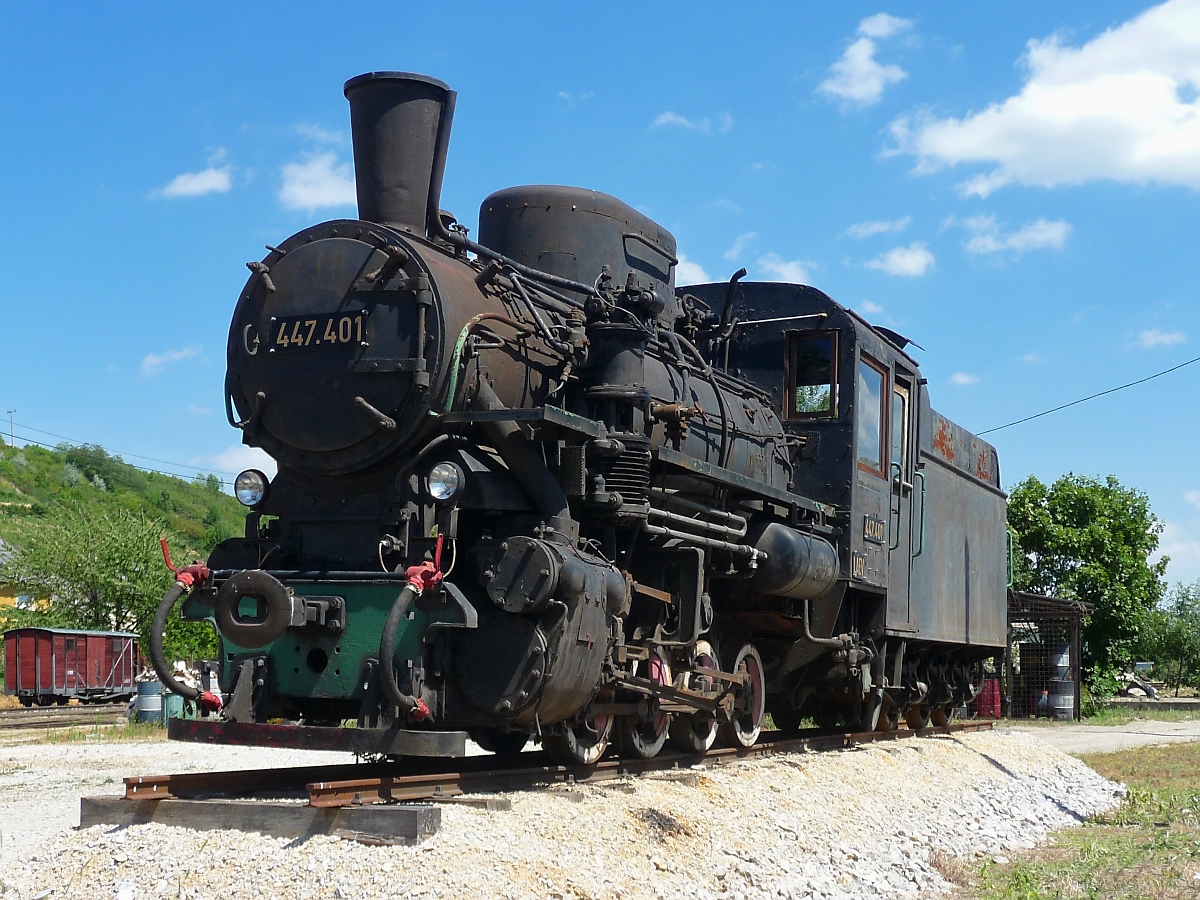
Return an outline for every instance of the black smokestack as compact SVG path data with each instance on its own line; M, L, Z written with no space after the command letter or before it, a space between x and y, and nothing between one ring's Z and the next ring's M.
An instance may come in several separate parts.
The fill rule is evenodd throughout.
M400 227L418 234L425 234L430 214L436 216L450 127L456 95L445 83L431 77L401 72L374 72L351 78L343 88L350 105L357 199L360 219Z

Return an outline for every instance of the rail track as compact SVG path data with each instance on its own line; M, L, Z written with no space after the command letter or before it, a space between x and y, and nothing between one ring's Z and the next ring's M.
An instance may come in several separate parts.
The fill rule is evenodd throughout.
M93 705L40 707L0 710L0 729L41 729L74 726L72 725L117 724L124 721L127 708L126 703Z
M810 728L787 736L775 731L751 748L715 749L704 755L664 752L649 760L603 759L593 766L563 766L552 763L543 751L531 751L508 757L489 755L452 759L410 758L396 762L125 777L125 799L132 801L228 798L303 791L310 807L320 808L352 807L399 802L452 800L465 794L525 790L545 785L597 783L650 772L683 769L699 764L715 766L743 759L763 758L796 751L842 749L865 744L990 729L992 722L965 722L913 731L842 733Z

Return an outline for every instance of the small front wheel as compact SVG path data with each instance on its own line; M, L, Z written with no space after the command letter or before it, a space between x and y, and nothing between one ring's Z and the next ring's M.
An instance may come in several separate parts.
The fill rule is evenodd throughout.
M543 747L553 760L561 766L591 766L599 761L608 748L614 725L614 717L610 715L600 715L588 716L584 714L572 721L565 723L561 732L543 737ZM596 699L611 703L611 698L602 695Z
M469 732L471 738L483 749L501 757L509 757L517 755L523 750L529 738L527 733L519 731L501 731L497 729L482 729L474 729Z

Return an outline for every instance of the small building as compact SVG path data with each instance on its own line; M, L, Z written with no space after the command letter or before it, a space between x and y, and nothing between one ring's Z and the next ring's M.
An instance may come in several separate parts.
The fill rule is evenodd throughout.
M1081 649L1081 627L1083 619L1095 609L1092 605L1078 601L1049 597L1011 589L1008 594L1008 640L1004 663L1004 713L1011 718L1045 717L1063 720L1080 719Z

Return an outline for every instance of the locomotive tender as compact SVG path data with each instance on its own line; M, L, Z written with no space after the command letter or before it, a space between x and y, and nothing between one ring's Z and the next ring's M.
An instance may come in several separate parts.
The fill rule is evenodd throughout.
M220 636L222 716L172 725L174 738L360 749L391 754L462 755L468 734L492 752L513 754L534 738L562 763L590 764L607 751L650 758L666 744L701 754L718 739L745 747L756 741L767 712L785 732L810 715L821 725L888 729L943 721L974 694L973 674L1006 640L1005 506L994 448L935 412L904 337L871 324L810 286L740 282L675 287L676 239L653 221L613 197L576 187L532 186L504 189L482 201L478 243L438 204L456 95L437 79L403 73L369 73L347 81L360 217L307 227L256 261L235 309L228 341L227 408L231 424L279 462L274 479L252 470L237 477L236 494L250 509L245 536L220 543L206 564L187 567L160 606L150 643L157 670L168 686L205 704L210 698L174 681L162 655L161 634L181 594L183 618L213 622Z

